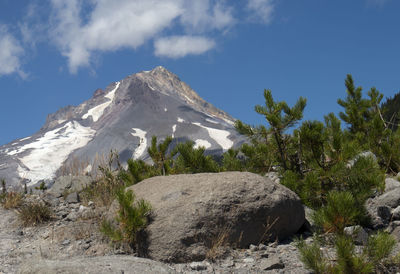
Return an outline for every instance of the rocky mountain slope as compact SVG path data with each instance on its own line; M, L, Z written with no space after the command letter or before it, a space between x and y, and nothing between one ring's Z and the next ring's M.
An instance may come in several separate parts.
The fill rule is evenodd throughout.
M237 134L234 128L234 118L205 101L186 84L175 75L162 67L158 67L150 71L146 71L131 75L120 81L111 84L104 90L98 89L90 99L77 106L67 106L52 114L48 115L46 123L37 133L32 136L16 140L0 147L0 178L5 178L8 185L16 186L26 183L30 186L36 184L41 180L51 181L61 169L76 159L87 163L85 169L90 172L95 155L106 155L113 149L119 152L121 163L130 158L148 160L147 148L153 135L161 139L171 134L175 138L175 142L193 140L197 146L203 146L207 148L207 153L218 154L243 142L244 138Z

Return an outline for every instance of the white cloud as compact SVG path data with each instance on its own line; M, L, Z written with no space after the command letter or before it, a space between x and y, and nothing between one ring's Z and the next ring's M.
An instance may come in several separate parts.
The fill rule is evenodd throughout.
M175 18L180 15L182 11L178 1L170 0L93 0L94 5L93 9L88 18L88 22L84 25L80 17L81 7L80 1L76 0L63 1L59 0L52 0L54 10L53 21L52 37L61 48L62 54L68 58L70 71L74 73L81 66L89 66L93 52L98 51L113 51L124 48L136 48L142 45L161 31L170 25Z
M196 55L201 54L215 47L215 42L208 38L200 36L173 36L161 38L155 41L155 55L172 58L179 58L183 57L187 55Z
M226 32L239 21L234 12L240 4L225 0L88 0L50 0L52 12L49 31L51 40L55 43L61 52L67 59L70 72L75 73L81 67L89 67L95 62L93 56L101 52L114 51L122 49L136 49L150 42L154 42L156 55L177 58L183 57L189 54L201 54L215 47L215 41L211 37ZM244 0L248 12L261 23L266 23L270 21L273 10L273 0Z
M247 8L251 13L251 20L255 22L269 23L270 22L272 18L272 14L274 10L274 0L248 0L247 7Z
M221 2L217 2L213 5L210 4L210 0L204 0L200 1L184 1L184 12L181 17L180 20L183 26L190 32L203 32L208 31L213 29L222 30L231 26L234 24L235 20L232 13L232 8L226 5Z
M9 32L6 26L0 24L0 76L14 73L18 73L23 79L27 76L21 69L21 58L24 53L24 51L17 39Z

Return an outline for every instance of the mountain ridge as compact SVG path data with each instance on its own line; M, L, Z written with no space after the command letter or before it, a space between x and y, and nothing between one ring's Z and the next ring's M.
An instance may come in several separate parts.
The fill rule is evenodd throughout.
M45 123L39 131L31 136L16 140L0 147L0 178L4 177L14 185L18 185L22 183L35 184L42 180L52 180L59 169L66 165L75 158L91 161L98 154L107 155L112 148L119 152L121 160L125 161L130 158L148 160L147 148L153 134L161 139L171 135L179 142L191 140L198 146L204 146L208 154L219 154L226 150L243 142L243 137L237 134L233 126L235 119L225 112L215 107L203 99L176 75L160 66L150 71L144 71L130 75L117 82L113 82L104 89L97 89L90 98L77 106L66 106L53 113L48 115Z

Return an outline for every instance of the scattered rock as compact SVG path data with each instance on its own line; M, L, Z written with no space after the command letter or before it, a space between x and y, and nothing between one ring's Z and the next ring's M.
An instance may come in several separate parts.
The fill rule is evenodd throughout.
M376 155L373 152L369 151L365 151L361 153L360 153L353 158L352 160L348 161L347 167L349 167L349 168L353 166L356 161L361 157L371 157L376 163L377 161Z
M377 215L385 222L389 222L389 221L391 217L391 211L389 207L385 206L378 206L377 211Z
M65 246L70 244L71 242L71 241L67 239L66 241L65 239L62 243L62 245L64 245Z
M103 273L122 273L126 274L143 273L176 273L172 268L165 264L147 259L130 256L115 255L113 256L105 256L78 258L72 258L64 260L37 260L39 259L30 260L22 265L19 273L23 274L36 273L86 273L90 274Z
M271 258L261 260L261 261L259 264L260 269L262 270L269 271L267 270L281 269L285 268L285 266L279 257L276 256Z
M253 252L258 251L258 246L251 244L249 248L251 252L252 251Z
M400 188L395 188L387 192L382 195L377 197L376 200L377 205L382 206L386 206L391 208L395 208L400 205Z
M400 220L400 206L396 207L392 212L392 219L395 220Z
M247 257L249 258L244 258L243 261L244 263L249 264L256 262L255 261L255 259L251 257Z
M204 260L209 247L209 243L215 242L220 232L225 232L228 243L236 244L242 249L261 240L282 239L290 236L297 232L304 222L304 208L296 194L282 185L273 182L269 179L255 174L244 172L224 172L226 173L160 176L147 179L129 188L133 190L137 197L146 199L152 206L156 217L147 228L149 237L147 250L149 257L160 261L177 262L184 262ZM117 202L114 202L108 214L109 220L113 219L118 207ZM264 230L267 224L273 224L268 232Z
M208 265L207 264L206 262L191 262L193 263L189 263L191 264L189 265L192 270L198 271L207 270Z
M400 182L394 178L386 178L385 181L385 192L388 192L396 188L400 188Z
M357 225L358 226L352 226L344 228L344 233L352 237L354 241L354 243L360 245L364 245L367 243L368 239L368 234L361 226Z
M66 216L66 220L69 221L76 221L78 218L78 214L75 212L71 212Z
M266 250L267 248L267 246L261 243L260 245L259 243L258 249L261 250Z
M79 196L77 192L72 192L74 193L70 193L66 198L66 201L71 204L79 203L80 199L79 201Z

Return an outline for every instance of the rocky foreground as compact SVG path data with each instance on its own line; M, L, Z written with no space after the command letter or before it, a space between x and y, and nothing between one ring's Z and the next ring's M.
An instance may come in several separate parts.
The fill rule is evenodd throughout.
M293 237L306 237L311 235L304 225L304 211L299 210L297 202L298 198L277 182L278 178L273 173L266 178L251 173L233 173L186 175L161 177L143 181L133 187L139 197L147 195L155 210L154 221L149 225L148 254L151 259L141 258L134 254L126 254L123 250L111 246L99 231L98 226L101 220L112 212L97 206L94 202L85 203L80 200L79 191L87 181L81 177L60 177L54 186L46 192L30 195L28 199L44 201L53 209L53 220L40 226L22 227L16 211L0 208L0 273L309 273L300 261L298 252L293 241ZM400 183L392 179L387 179L388 188L385 193L370 200L368 209L373 216L375 226L384 228L398 237L400 228L399 198ZM251 214L262 209L271 216L280 216L282 222L277 222L266 231L265 215ZM272 237L279 239L280 225L285 226L290 235L283 235L279 241L271 241ZM241 239L236 238L238 226L242 232ZM361 243L364 236L359 233L354 237L360 237ZM326 248L325 253L332 254L333 250ZM220 226L225 223L235 224L235 226ZM285 209L281 204L290 204ZM303 221L299 226L297 218ZM217 182L218 187L210 187ZM256 237L261 240L256 241L251 237ZM285 218L294 221L288 223ZM307 241L313 241L310 236ZM234 208L228 204L235 204ZM366 229L366 233L373 231Z

